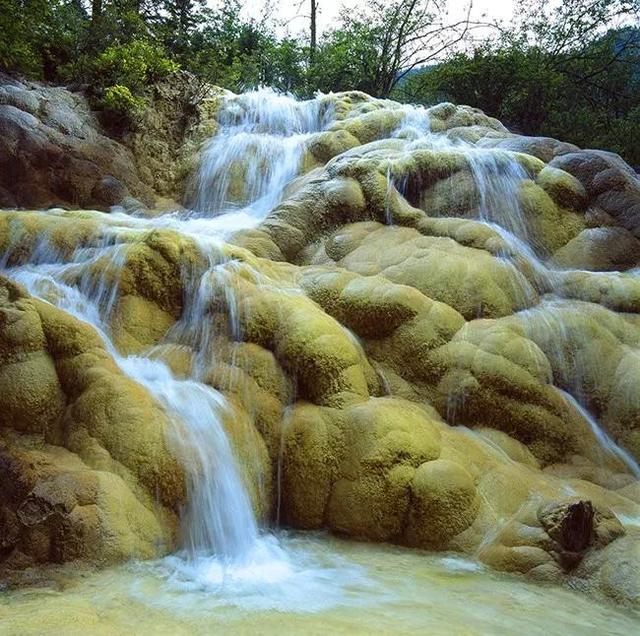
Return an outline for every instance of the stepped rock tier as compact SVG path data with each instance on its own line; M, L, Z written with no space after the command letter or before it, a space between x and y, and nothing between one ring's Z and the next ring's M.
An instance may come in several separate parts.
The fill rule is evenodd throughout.
M303 102L264 90L237 96L218 94L198 130L218 130L188 161L194 168L178 211L160 214L144 207L113 207L110 213L88 210L0 211L0 480L0 556L4 571L79 559L100 564L156 556L181 548L197 556L209 552L231 558L260 541L259 524L277 523L298 529L328 529L345 536L466 554L496 569L569 584L640 606L640 180L618 156L549 139L518 136L476 109L444 103L424 110L350 91ZM131 176L130 189L147 189Z

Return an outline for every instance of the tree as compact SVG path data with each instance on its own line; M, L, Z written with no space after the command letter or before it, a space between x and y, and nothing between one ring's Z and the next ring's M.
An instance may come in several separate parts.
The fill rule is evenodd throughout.
M309 57L310 63L313 63L315 56L317 48L317 0L310 0L310 53Z
M415 68L439 59L444 53L463 41L470 30L480 25L470 20L472 1L468 4L463 18L452 22L447 18L446 3L436 0L371 0L362 11L345 10L342 15L340 27L330 33L323 50L324 54L336 60L338 51L330 51L332 43L344 52L344 61L352 70L354 66L359 66L361 74L358 87L376 96L386 97L403 78ZM322 55L321 64L326 62Z
M499 39L481 44L470 53L457 52L438 65L421 69L405 78L394 95L406 100L427 103L444 100L471 104L500 119L513 129L529 135L544 135L566 139L584 147L600 147L618 152L632 164L640 165L640 149L634 140L640 138L640 29L630 26L638 23L638 1L622 0L570 0L550 8L540 0L533 0L523 5L517 23L502 33Z
M154 16L158 25L157 30L162 32L163 41L168 50L180 58L188 56L192 38L195 32L205 21L205 14L203 10L206 5L206 0L164 0L159 7L160 11ZM182 58L181 62L186 61Z
M74 0L0 0L0 69L40 79L55 81L64 77L64 70L79 54L80 43L84 38L88 17L82 4Z

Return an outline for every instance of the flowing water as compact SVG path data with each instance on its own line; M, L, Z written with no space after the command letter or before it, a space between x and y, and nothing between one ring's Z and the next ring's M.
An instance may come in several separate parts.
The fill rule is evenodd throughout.
M267 88L237 97L220 117L220 130L204 148L196 178L196 196L192 206L196 215L209 216L227 213L234 208L243 208L246 213L260 220L279 202L285 187L298 172L306 143L315 132L319 132L331 119L331 110L323 107L319 99L299 102L286 95L280 95Z
M296 565L296 571L270 571L267 584L255 584L255 572L247 572L246 580L234 581L223 590L194 586L170 568L171 563L127 565L100 572L86 572L79 581L75 572L67 582L61 574L56 585L11 592L0 598L0 633L9 635L84 634L118 636L142 635L255 634L379 634L492 635L520 634L547 636L636 634L640 618L631 612L598 603L576 591L526 582L519 578L498 574L455 555L436 555L384 545L354 543L319 535L280 536L279 543Z
M630 633L637 618L620 610L604 608L569 591L539 586L483 570L473 562L384 546L367 546L324 537L285 536L261 531L223 422L228 407L222 394L203 383L207 362L215 352L215 337L207 313L211 302L212 276L223 280L238 264L222 256L221 243L230 233L257 225L281 200L288 184L299 174L307 142L334 121L329 102L320 98L304 102L263 90L231 100L222 112L219 132L203 150L190 211L149 219L131 216L117 210L105 218L101 243L77 250L69 259L43 241L33 250L26 264L11 266L11 248L0 261L4 273L25 285L28 290L95 326L122 371L147 388L164 407L174 423L170 443L188 471L189 499L182 516L182 543L179 552L153 564L123 566L98 573L87 572L82 580L7 593L0 603L0 632L20 634L67 633L210 633L213 619L226 633L275 632L285 627L311 633L425 631L452 633ZM130 243L122 238L156 228L171 228L195 240L207 266L184 272L185 306L182 317L164 338L167 343L188 343L197 353L191 380L176 378L166 364L151 355L123 357L111 342L109 323L118 291L119 277ZM463 150L479 192L478 220L492 226L505 240L505 262L517 271L523 261L535 274L533 282L521 275L522 306L536 293L550 291L561 274L545 267L530 245L528 229L516 195L526 170L506 152L480 149L430 133L427 111L410 107L394 136L409 143ZM566 397L589 425L596 439L638 476L638 465L602 431L595 419L572 394ZM227 287L228 325L239 336L233 288ZM96 280L90 271L98 263L104 274ZM389 172L389 188L403 192L403 183L393 183ZM387 204L386 222L394 222ZM62 628L73 613L75 622Z
M188 472L188 503L182 515L182 545L179 552L164 560L161 567L183 586L216 591L260 590L282 580L301 583L331 574L295 563L273 535L259 531L247 489L222 421L228 410L224 396L201 381L214 352L214 335L207 313L212 294L211 277L227 276L235 265L221 254L220 243L230 233L254 226L278 203L287 184L297 175L307 140L331 120L331 110L319 100L300 102L267 89L232 99L222 113L219 132L204 149L196 179L196 198L191 211L151 219L137 218L117 211L105 218L104 237L96 246L77 250L69 260L43 240L33 249L26 265L7 267L13 252L9 248L0 263L7 275L25 286L29 292L55 304L96 328L121 370L148 389L164 407L175 424L169 441ZM185 306L180 320L167 332L166 342L187 343L197 352L191 380L177 379L165 363L153 356L121 356L110 339L109 322L117 298L119 281L130 244L121 239L159 227L175 229L194 240L208 266L202 270L184 271ZM233 290L227 285L228 325L233 330L238 331ZM96 281L91 270L98 263L103 273ZM240 183L246 185L241 192L236 186Z

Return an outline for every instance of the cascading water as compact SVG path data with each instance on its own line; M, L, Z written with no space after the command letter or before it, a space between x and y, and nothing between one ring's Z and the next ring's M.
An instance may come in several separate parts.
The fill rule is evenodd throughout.
M525 331L536 344L542 339L536 336L528 318L530 312L546 311L545 327L551 326L555 337L553 350L546 349L547 356L570 377L571 392L561 392L585 423L599 445L608 453L615 457L634 475L638 476L638 464L633 457L607 434L583 403L579 368L563 359L558 363L568 345L568 340L562 325L562 317L553 316L555 304L562 301L562 284L573 270L559 270L542 261L537 253L538 247L530 230L520 197L521 187L530 176L518 155L503 150L478 146L459 138L431 131L428 110L406 105L404 117L392 136L409 140L408 149L424 148L462 152L471 174L477 195L477 203L471 217L491 228L501 239L505 247L497 255L512 272L513 295L522 310L514 314L521 318ZM388 225L394 223L390 206L390 191L394 188L403 196L407 189L406 181L395 181L390 166L387 170L388 191L385 200L385 218ZM457 410L464 405L465 394L450 394L447 399L446 420L455 425ZM538 295L547 298L539 308L528 310ZM528 276L522 275L523 264L528 272ZM605 281L608 274L599 274Z
M155 360L130 357L120 361L121 368L158 398L175 420L175 426L172 432L172 444L188 472L190 482L188 503L183 518L183 543L186 555L192 560L214 556L223 562L230 562L249 553L257 541L258 531L249 496L243 483L235 457L221 420L226 406L224 396L199 382L184 380L176 380L165 365Z
M102 281L97 285L89 285L86 275L80 277L79 289L65 284L64 279L70 268L77 268L87 250L79 250L72 265L55 262L57 254L40 249L44 263L11 269L7 272L13 279L21 283L33 294L53 301L58 306L93 326L101 335L109 351L124 372L149 390L163 405L176 424L170 442L188 471L190 495L183 522L183 542L186 554L190 559L213 555L223 561L230 561L249 552L257 540L258 532L249 497L240 475L233 452L222 424L222 418L226 405L222 395L210 387L195 381L176 379L163 361L145 357L120 355L110 339L107 319L111 312L119 275L111 289ZM110 266L122 266L127 245L119 245L120 249L102 248L96 258L110 258ZM94 263L96 257L88 257L83 265Z
M600 426L597 421L591 414L574 396L567 392L559 389L559 391L567 401L579 414L584 421L587 422L590 428L603 450L619 460L637 479L640 479L640 466L633 456L614 442L614 441Z
M466 152L466 159L478 190L479 199L478 208L478 216L479 220L497 225L523 241L528 241L529 234L518 194L519 188L528 175L524 167L507 152L496 150L488 150L475 148Z
M198 215L212 216L238 209L259 221L279 202L285 187L298 172L307 141L330 121L330 109L319 98L300 103L289 96L278 94L269 88L236 98L220 117L220 130L204 148L195 183L195 199L192 206Z
M431 125L429 113L426 108L416 106L408 105L403 107L403 117L400 124L392 134L393 137L411 140L418 140L430 134Z
M170 442L186 468L189 488L188 503L182 517L182 550L160 564L167 578L182 589L228 590L231 595L241 595L250 588L253 602L269 604L286 587L276 605L286 597L313 607L322 605L329 584L339 592L345 579L358 579L358 571L344 567L341 576L333 569L303 560L295 562L272 535L260 533L243 475L223 423L228 415L225 396L204 383L215 352L216 336L209 314L215 289L224 288L227 323L236 341L240 339L235 293L231 285L212 285L212 280L224 280L238 263L225 257L219 246L228 234L257 225L279 202L291 181L299 174L310 139L333 123L330 102L322 98L301 102L265 89L228 100L221 113L219 133L205 147L195 179L193 210L147 219L116 212L104 221L102 241L65 256L42 240L23 265L11 266L11 249L0 266L32 292L96 327L121 370L149 390L163 406L175 424ZM171 228L190 238L197 245L204 264L183 273L184 301L182 315L166 335L163 344L186 344L196 353L191 380L180 379L154 354L122 357L110 339L109 321L117 298L120 275L130 244L125 235L140 236L156 228ZM549 268L536 254L518 195L522 183L529 178L525 168L511 152L482 148L431 131L427 110L407 107L399 127L392 133L394 144L407 143L406 147L451 148L463 154L477 188L478 202L474 217L494 230L506 246L500 256L514 272L514 285L519 285L523 308L537 294L549 293L559 286L565 273ZM600 444L638 477L638 464L605 433L579 400L567 393L566 398L587 424ZM393 181L391 170L387 171L386 222L392 225L391 196L404 191L405 183ZM451 395L446 418L454 425L457 408L464 404L465 395ZM522 275L522 263L533 277ZM279 479L283 469L280 458L277 469ZM518 317L526 323L526 309Z
M234 264L220 252L221 239L228 234L254 225L278 203L287 184L297 175L307 141L330 120L330 109L319 98L304 103L266 89L231 100L221 114L221 130L205 148L197 178L195 211L148 219L113 212L99 244L77 249L69 260L43 239L34 247L26 264L10 267L12 249L6 250L1 265L9 277L23 284L31 294L53 303L96 328L108 350L124 373L145 387L163 406L175 424L169 442L185 467L188 479L188 503L182 515L182 551L164 561L161 569L182 588L199 588L239 595L283 582L303 590L325 576L323 569L297 570L274 536L260 534L249 494L222 420L229 415L225 396L202 382L213 357L215 335L207 315L212 298L211 277L225 277ZM139 235L159 227L168 227L192 238L207 265L183 271L184 305L182 316L165 337L166 343L186 343L195 351L193 380L177 379L164 362L155 358L153 348L147 356L121 356L111 339L109 324L118 293L121 272L130 245L125 235ZM233 290L225 284L229 328L237 333L238 325ZM240 194L234 188L231 175L242 160L246 169L241 178L246 187ZM93 268L98 264L101 274L96 277ZM297 598L290 588L288 597Z

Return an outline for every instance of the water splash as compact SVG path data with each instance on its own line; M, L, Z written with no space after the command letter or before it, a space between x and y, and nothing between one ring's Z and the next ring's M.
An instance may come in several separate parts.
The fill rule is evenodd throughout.
M411 105L402 105L403 118L396 130L392 133L392 137L400 138L410 140L418 140L430 135L431 131L431 126L430 115L427 109L423 107Z
M225 398L212 388L198 382L187 380L177 380L161 361L132 356L118 360L120 367L131 377L144 386L162 403L174 422L170 441L187 472L189 480L189 493L188 502L182 518L183 534L182 540L185 553L190 560L213 557L219 568L237 559L244 559L253 548L258 538L258 530L249 496L239 471L238 464L221 420L225 415L229 416Z

